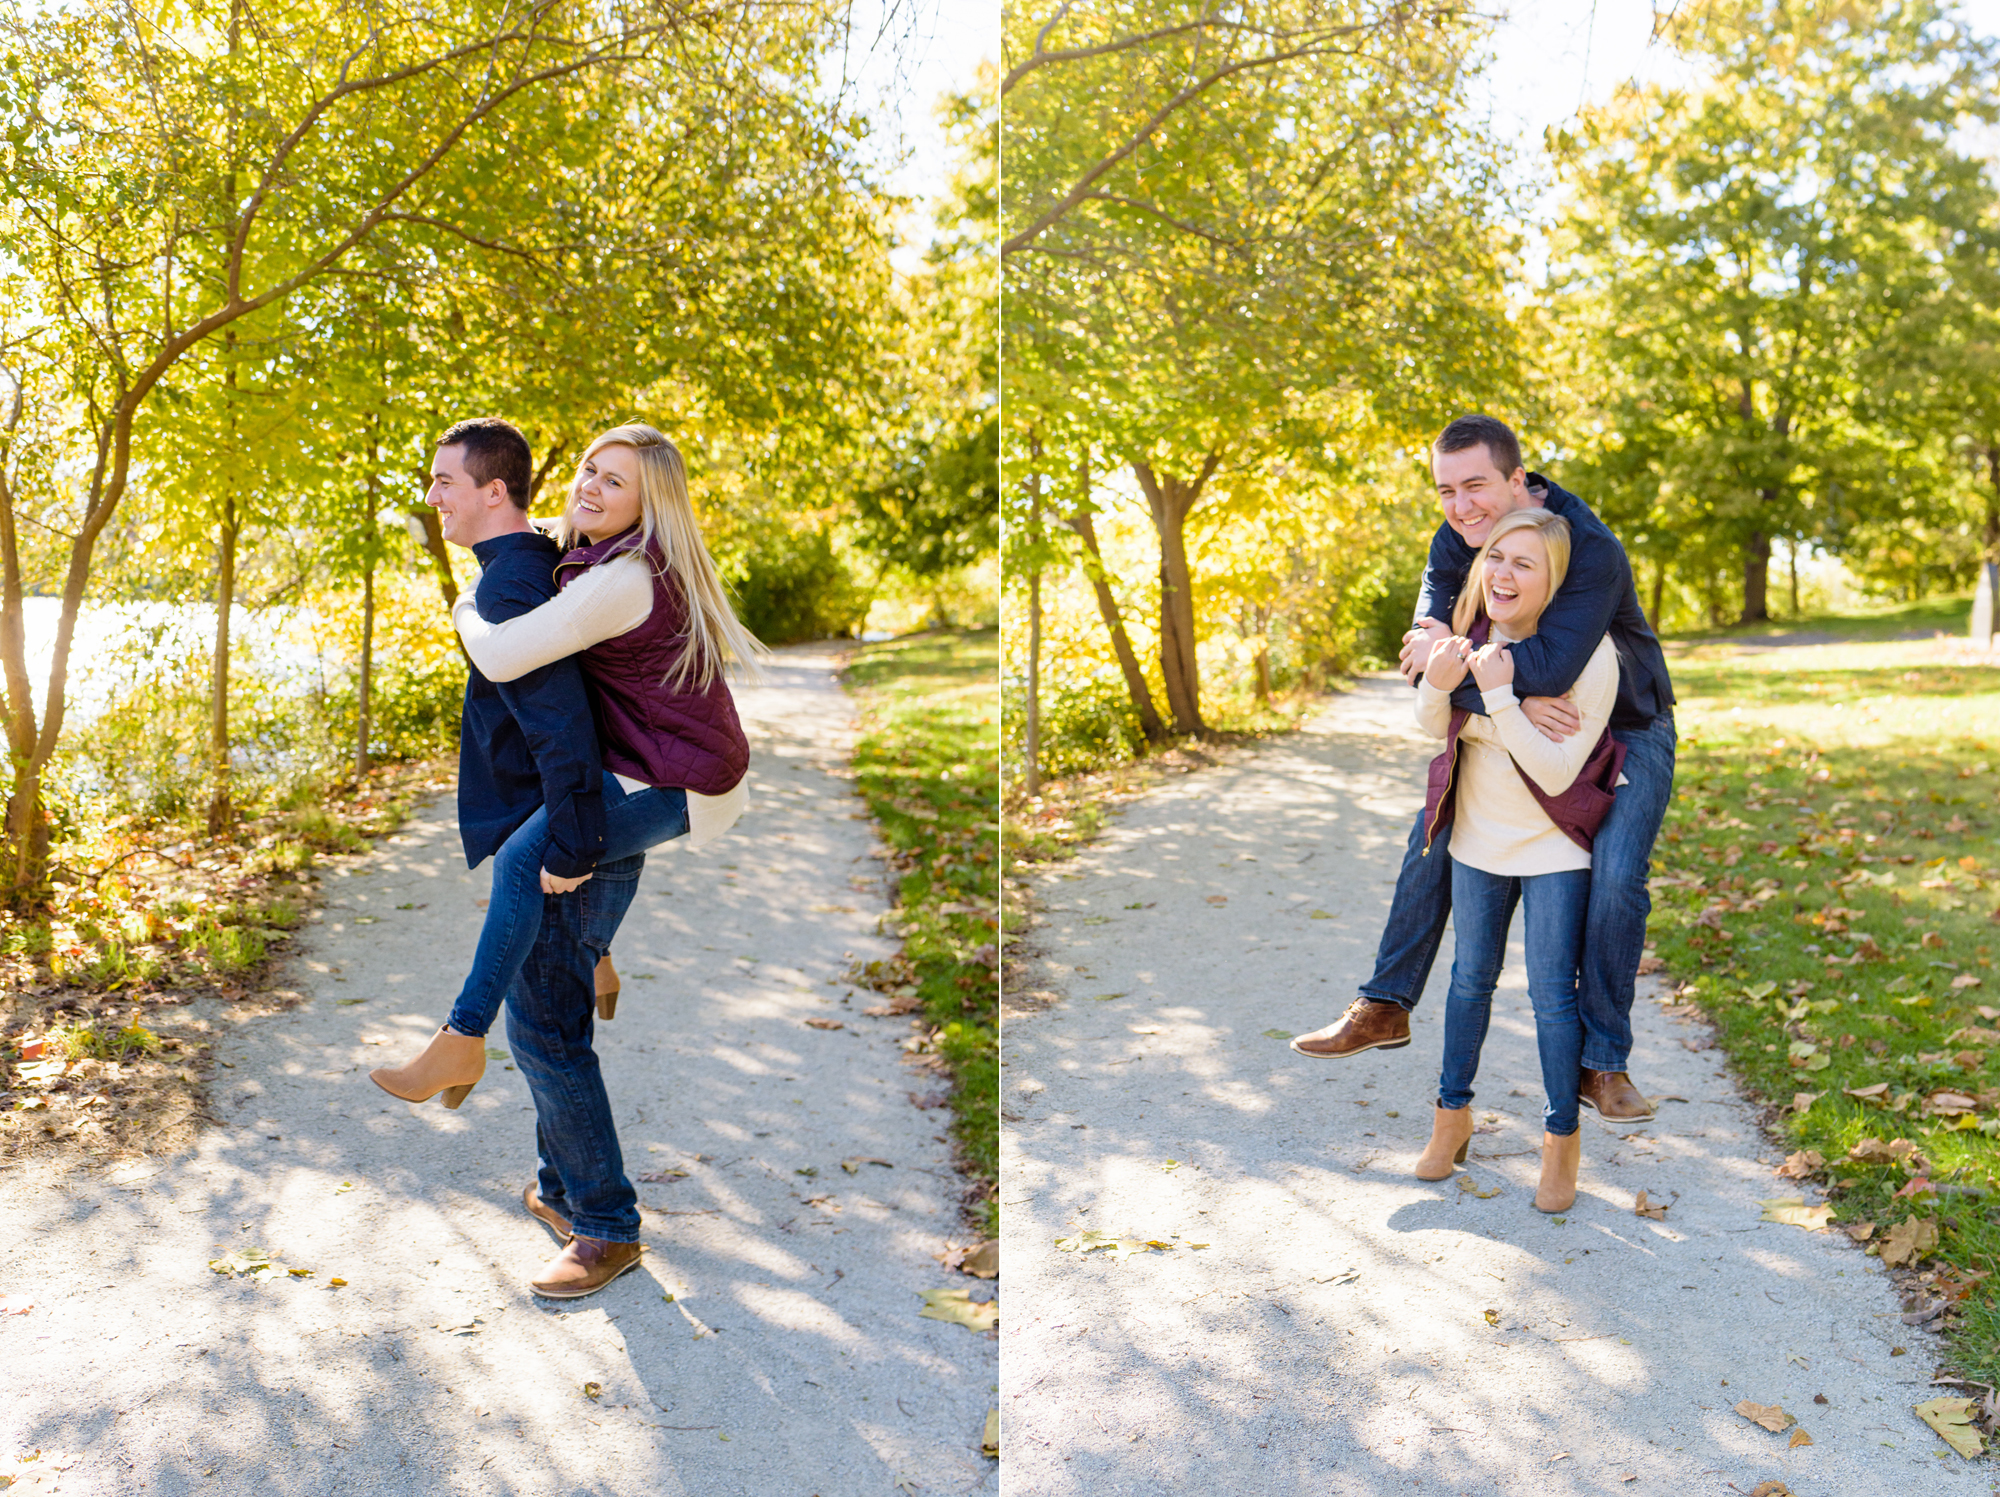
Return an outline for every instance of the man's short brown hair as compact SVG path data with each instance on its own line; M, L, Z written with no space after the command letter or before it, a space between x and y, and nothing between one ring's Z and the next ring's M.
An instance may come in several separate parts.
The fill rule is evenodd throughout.
M512 424L498 417L472 418L456 423L437 440L437 447L458 446L465 450L465 468L481 488L497 480L505 484L509 499L524 513L529 507L532 478L531 449L524 435Z
M1450 422L1433 444L1435 452L1454 453L1484 444L1500 474L1506 478L1523 465L1520 443L1512 429L1498 419L1486 415L1472 414L1459 417Z

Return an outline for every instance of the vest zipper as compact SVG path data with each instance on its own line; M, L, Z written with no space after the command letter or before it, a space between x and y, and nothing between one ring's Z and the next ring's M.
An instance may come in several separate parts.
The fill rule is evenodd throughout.
M1427 822L1425 839L1422 856L1428 856L1436 830L1442 819L1444 807L1454 790L1458 734L1453 734L1449 745L1446 784L1438 802L1437 808Z

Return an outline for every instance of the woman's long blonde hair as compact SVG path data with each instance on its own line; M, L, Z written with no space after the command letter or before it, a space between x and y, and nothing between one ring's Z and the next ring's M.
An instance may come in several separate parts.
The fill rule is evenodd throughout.
M770 652L736 617L725 586L704 543L689 494L683 457L663 432L640 422L613 427L594 439L578 463L570 489L571 503L583 479L585 466L602 448L619 444L633 449L639 458L641 545L648 550L657 543L667 569L678 583L686 605L688 645L666 682L678 690L692 683L698 690L709 687L721 671L732 666L751 679L758 677L757 661ZM569 522L569 503L551 533L563 548L588 540Z
M1541 533L1548 561L1549 590L1542 607L1544 611L1565 579L1571 553L1571 530L1565 519L1546 509L1521 509L1514 511L1498 520L1474 559L1455 606L1452 621L1453 634L1465 638L1478 618L1486 614L1486 564L1491 547L1503 536L1522 529L1536 529ZM1531 629L1539 620L1541 609L1531 618L1515 622L1511 627Z

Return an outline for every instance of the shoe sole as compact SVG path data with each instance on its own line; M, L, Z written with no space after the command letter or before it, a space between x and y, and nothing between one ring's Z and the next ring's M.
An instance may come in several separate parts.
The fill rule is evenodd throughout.
M1400 1040L1378 1041L1336 1054L1323 1054L1302 1049L1296 1040L1291 1041L1289 1048L1307 1058L1333 1060L1347 1058L1374 1049L1390 1050L1407 1047L1411 1042L1411 1038L1406 1037Z
M531 1292L537 1296L555 1299L568 1299L586 1297L607 1287L626 1272L638 1267L643 1260L642 1256L615 1271L611 1276L600 1283L588 1287L575 1289L546 1289L530 1284Z

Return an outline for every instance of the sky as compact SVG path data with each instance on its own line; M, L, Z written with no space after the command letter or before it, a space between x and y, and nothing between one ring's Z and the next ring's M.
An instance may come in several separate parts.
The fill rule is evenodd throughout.
M875 161L889 189L923 200L943 192L952 168L949 144L935 117L934 107L943 94L970 88L982 60L997 63L999 55L999 0L855 0L854 52L844 61L858 98L875 122ZM920 205L903 224L905 235L918 241L896 255L899 270L914 270L920 262L929 213Z

